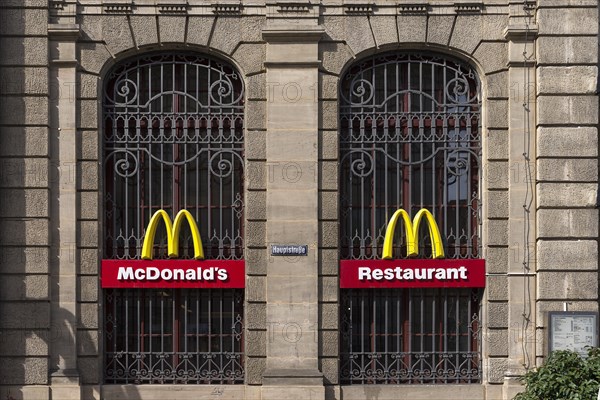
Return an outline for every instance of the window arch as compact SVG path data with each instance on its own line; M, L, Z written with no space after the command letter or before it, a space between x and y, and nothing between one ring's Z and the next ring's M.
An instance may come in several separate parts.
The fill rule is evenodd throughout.
M341 162L340 221L341 259L369 259L381 257L386 225L394 212L402 207L413 216L422 208L428 209L436 219L443 239L446 258L479 258L481 254L481 95L478 75L472 67L451 57L417 52L377 54L348 68L340 83L340 158ZM345 383L471 383L480 381L479 294L477 290L449 289L354 289L342 291L341 381ZM401 229L397 229L394 241L394 258L406 257L406 238ZM421 228L419 239L421 257L431 257L431 243L427 229Z
M244 212L243 183L244 143L244 90L241 76L230 64L214 58L187 52L146 54L125 61L112 68L105 80L103 101L104 219L104 259L140 259L145 230L153 214L162 209L173 218L180 210L188 210L197 223L207 259L242 259L244 246L243 231ZM243 383L242 344L243 290L189 290L105 289L105 380L109 383ZM183 226L179 242L179 258L194 258L193 236L188 226ZM158 229L153 250L153 258L167 258L167 237L165 229Z

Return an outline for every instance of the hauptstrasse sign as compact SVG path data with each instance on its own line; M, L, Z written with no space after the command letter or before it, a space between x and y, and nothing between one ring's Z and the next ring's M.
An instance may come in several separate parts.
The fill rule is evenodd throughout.
M439 229L431 213L426 208L419 211L412 221L405 210L401 209L394 213L388 224L384 241L382 260L341 260L340 265L340 288L421 288L454 287L476 288L485 287L485 259L444 259L444 248ZM418 256L419 244L418 240L420 223L424 218L429 225L429 234L432 245L432 259L421 258L393 259L393 238L397 223L402 217L407 243L407 257L413 257Z
M203 250L202 243L198 228L191 214L186 210L181 210L172 222L168 214L163 210L158 210L152 217L148 225L144 239L141 256L141 260L102 260L101 288L245 288L245 264L243 260L205 260ZM194 260L179 260L179 237L181 226L185 221L189 224L194 246ZM167 235L167 243L169 259L153 260L152 255L156 231L161 219L164 223Z

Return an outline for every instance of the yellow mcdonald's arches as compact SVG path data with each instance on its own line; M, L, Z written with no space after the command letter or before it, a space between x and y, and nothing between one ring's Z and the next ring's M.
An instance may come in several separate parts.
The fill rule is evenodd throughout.
M194 259L203 259L204 255L201 238L198 229L197 225L191 214L186 210L182 210L178 212L173 223L166 211L161 209L154 213L148 225L145 235L142 251L141 258L145 260L151 260L156 230L160 220L164 221L167 233L167 237L168 253L169 257L175 258L179 256L179 233L184 219L188 221L192 235L194 247Z
M407 239L407 257L417 256L419 251L418 241L419 225L424 216L427 220L429 229L429 234L432 244L432 254L434 259L444 258L444 251L441 236L436 222L432 214L426 209L421 209L415 216L412 222L407 212L403 209L399 209L393 215L389 221L386 231L384 242L382 259L393 259L393 239L396 226L398 219L402 217L404 224L405 231Z

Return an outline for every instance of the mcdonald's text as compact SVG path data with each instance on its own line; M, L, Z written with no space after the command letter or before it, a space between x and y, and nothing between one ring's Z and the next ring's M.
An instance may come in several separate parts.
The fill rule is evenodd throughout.
M402 259L398 260L343 260L340 264L340 288L425 288L448 287L485 287L485 261L481 259Z
M102 260L102 274L101 278L102 288L245 288L245 264L243 260L182 260L162 259L160 260Z

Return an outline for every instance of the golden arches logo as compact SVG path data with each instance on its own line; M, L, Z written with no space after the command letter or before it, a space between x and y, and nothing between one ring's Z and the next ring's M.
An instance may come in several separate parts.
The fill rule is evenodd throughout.
M161 209L154 213L147 227L143 244L141 258L145 260L152 260L152 255L155 235L159 223L162 218L166 228L167 236L168 256L175 258L179 256L179 234L184 220L188 222L192 236L194 248L194 259L204 259L203 246L196 222L190 213L186 210L179 211L176 216L173 223L166 211Z
M412 257L418 255L419 249L419 227L422 219L426 218L428 224L430 237L432 245L432 255L434 259L439 259L444 258L444 252L442 239L436 222L432 214L426 209L422 209L417 213L412 221L407 212L403 209L399 209L393 215L389 221L386 231L384 242L382 259L393 259L393 239L398 219L402 218L407 239L407 256Z

